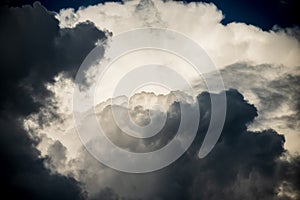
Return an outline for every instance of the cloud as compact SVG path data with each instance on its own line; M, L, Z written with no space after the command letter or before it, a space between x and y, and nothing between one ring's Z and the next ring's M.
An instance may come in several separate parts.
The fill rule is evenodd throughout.
M286 139L285 147L291 152L299 152L299 136L300 129L299 120L299 95L300 89L299 85L300 67L295 67L285 71L285 66L276 66L267 64L254 66L247 63L237 63L226 67L220 71L226 89L235 88L242 92L247 99L258 108L258 112L259 116L255 120L249 127L252 130L258 130L269 129L271 128L285 135ZM196 87L198 87L199 91L205 89L204 83L200 80L195 83Z
M63 10L54 18L54 13L47 12L39 3L21 8L1 8L1 15L0 19L1 31L0 39L2 46L0 51L1 73L5 75L0 81L2 95L1 99L0 126L2 131L0 143L1 171L1 183L5 195L9 195L13 198L46 199L223 199L299 199L299 155L289 155L284 147L285 137L279 133L298 128L299 106L297 99L299 89L297 85L299 78L295 72L299 63L299 41L287 30L280 30L265 32L256 27L239 23L221 24L222 14L213 4L193 3L187 4L176 2L127 1L123 4L111 3L82 8L75 12L71 9ZM131 28L151 26L170 28L182 32L196 41L206 50L218 67L223 68L222 73L228 87L238 88L241 93L236 90L227 90L228 110L225 127L220 139L212 152L205 158L200 160L197 156L210 117L210 100L207 92L203 92L197 97L202 113L197 137L189 150L178 160L167 168L151 173L138 175L121 173L104 166L97 161L81 146L72 121L72 97L73 77L84 57L94 47L96 42L106 37L106 33L98 29L111 31L116 34ZM158 148L172 138L179 120L178 107L171 96L158 96L147 93L142 93L131 98L135 105L145 98L171 106L169 110L169 120L161 133L168 133L156 141L140 141L136 143L117 136L123 133L112 123L104 123L110 130L116 141L132 150L144 151L145 147ZM138 123L147 123L147 109L152 109L142 104L131 111ZM111 119L111 108L104 103L97 109L106 121ZM235 63L245 61L245 66ZM127 110L119 104L121 110ZM278 129L283 123L284 129ZM284 117L280 113L288 113ZM257 109L250 103L255 103ZM276 130L268 129L274 126ZM244 95L250 102L245 101Z
M148 174L140 175L136 175L120 173L109 169L105 167L101 167L102 171L94 169L100 167L96 163L88 166L84 165L86 170L91 172L90 178L84 180L90 185L98 185L107 184L120 195L128 198L159 199L172 199L176 198L183 199L251 199L255 198L262 199L280 199L277 189L284 182L291 184L293 194L296 195L294 199L298 199L299 189L298 185L293 181L298 180L292 175L287 175L284 171L291 169L290 174L298 173L300 167L294 161L290 162L280 158L286 153L283 146L285 140L283 136L272 130L265 130L258 132L247 131L247 124L252 122L257 114L256 108L245 101L242 95L235 90L230 90L226 92L228 99L228 110L226 118L226 124L219 141L209 156L201 160L197 156L197 152L202 141L207 127L210 116L205 114L201 117L197 138L188 151L178 160L168 167L159 171ZM202 113L210 113L210 101L207 93L203 93L198 96L198 99ZM90 161L83 163L94 163L89 159L89 155L83 156ZM170 124L167 129L172 130L175 124ZM100 183L96 177L102 179ZM104 177L103 174L110 174ZM103 179L107 180L102 183Z
M49 169L56 169L55 171L59 172L63 170L64 170L65 165L67 160L67 154L66 156L67 149L68 148L64 147L60 141L56 140L47 150L47 154L49 158L46 162L45 164L54 165L46 167Z
M90 199L104 198L111 199L172 199L176 198L185 199L251 199L255 198L262 199L298 199L300 189L294 175L298 173L299 167L297 163L298 157L291 155L288 159L284 146L285 141L284 136L271 129L256 131L248 131L248 125L252 123L257 115L257 109L246 101L243 96L237 90L230 90L226 92L227 98L227 110L225 126L219 141L210 154L205 159L198 159L197 154L204 138L210 117L210 99L208 93L204 92L197 97L201 112L201 118L197 136L194 142L187 152L179 159L168 167L155 172L140 175L117 172L101 164L96 160L81 146L77 155L70 158L63 173L71 175L83 184L83 188L87 191ZM161 135L151 142L144 140L137 142L123 137L124 133L114 125L110 110L111 106L106 104L98 107L98 114L106 121L102 124L110 138L120 146L124 146L131 151L140 151L151 150L159 148L167 142L177 130L176 126L180 120L179 108L174 101L170 101L169 116ZM131 97L135 99L143 99L144 95L149 97L154 94L142 93ZM147 116L143 111L143 107L139 104L139 109L134 111ZM168 95L160 95L160 100L168 99ZM67 134L77 134L69 130Z
M257 27L240 23L233 22L226 25L222 25L221 21L224 17L221 11L217 9L215 5L200 2L196 3L186 3L171 1L164 1L134 0L132 1L125 1L124 4L113 2L80 8L76 11L73 9L62 9L57 16L62 27L73 27L78 23L88 20L94 22L96 26L102 30L107 29L111 31L116 35L129 30L148 26L173 29L182 33L194 40L204 49L219 68L238 62L250 62L254 65L263 64L269 64L282 65L292 67L300 65L300 50L299 41L292 35L293 29L280 29L264 31Z
M203 3L192 3L153 1L128 1L123 4L113 2L81 8L76 11L69 9L61 10L57 17L60 21L60 27L72 27L82 21L88 20L92 21L100 28L105 28L116 34L136 28L152 26L157 27L169 28L183 33L200 44L223 73L226 88L236 88L243 93L250 102L255 104L259 110L259 117L251 127L254 131L266 128L273 128L277 131L286 135L286 148L293 152L299 152L299 132L296 107L298 86L297 79L299 75L300 58L299 31L299 27L282 29L278 27L268 31L263 31L257 27L235 22L224 25L220 22L224 17L221 11L217 9L215 5ZM145 64L152 55L148 51L145 55L139 54L131 57L118 65L118 75L126 73L125 64L134 65L140 61ZM184 69L186 74L190 74L187 66L177 60L170 64L170 60L174 61L173 57L164 54L163 58L169 58L169 62L164 60L162 65L171 66L177 70ZM110 91L114 88L108 85L119 79L116 72L114 80L109 79L106 86ZM291 83L293 88L290 92L282 87L290 87ZM193 77L193 72L189 78L199 79L199 77ZM293 83L286 82L293 77ZM280 87L279 82L285 85ZM102 91L100 96L105 96ZM157 58L161 54L155 54Z
M0 156L1 160L0 172L1 180L1 191L3 195L13 199L83 199L85 195L76 180L71 177L67 177L57 173L51 173L44 165L45 159L40 158L40 152L35 148L40 140L23 129L22 119L27 116L40 110L42 107L51 103L52 94L46 87L46 83L54 81L54 77L59 73L63 74L67 77L73 77L76 70L86 55L95 45L98 40L105 38L105 32L100 31L91 23L82 23L73 28L60 29L58 22L53 13L48 11L37 2L32 6L25 6L21 8L15 8L1 7L0 25L1 29L0 38L1 43L0 54L0 72L2 76L0 82L1 95L0 102L0 124L1 134L0 138L1 144ZM50 113L49 117L44 116L39 119L38 123L45 125L45 119L58 117ZM50 148L49 155L53 153Z

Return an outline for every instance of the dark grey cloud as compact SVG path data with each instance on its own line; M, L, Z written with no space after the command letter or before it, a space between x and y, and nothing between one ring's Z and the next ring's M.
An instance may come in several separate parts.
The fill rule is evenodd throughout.
M71 178L56 174L51 174L44 166L43 160L38 158L39 152L33 147L36 143L31 140L25 132L14 119L3 119L2 116L0 121L1 133L1 151L0 155L1 163L0 169L1 183L1 194L12 199L83 199L84 195L81 190L77 182L72 178Z
M38 2L32 6L25 6L22 8L1 8L1 34L0 38L1 42L1 73L3 76L0 81L1 85L1 91L7 95L2 95L1 102L1 108L10 109L10 113L14 109L26 115L38 107L29 93L36 94L35 98L43 98L47 93L43 83L52 82L54 76L61 72L66 72L67 75L73 76L81 63L85 57L94 46L97 40L104 37L104 32L101 32L90 23L84 23L80 24L73 29L60 29L57 21L52 13L45 10Z
M57 141L55 141L48 149L48 154L45 164L48 165L53 165L51 166L47 166L47 168L52 169L55 167L57 170L55 171L59 171L59 168L64 168L67 160L66 152L67 154L67 148L62 145L61 142Z
M0 102L0 128L1 132L0 139L0 176L1 194L6 197L12 199L83 199L85 195L75 179L57 174L52 174L44 165L44 159L40 159L40 154L35 147L39 141L38 139L30 136L23 128L21 119L39 110L42 106L47 104L51 94L46 88L44 84L54 82L54 77L60 73L64 73L64 76L73 77L76 71L86 55L94 47L97 40L105 38L105 33L99 30L92 24L88 22L80 24L72 29L60 29L58 20L55 19L54 13L48 11L37 2L31 6L25 6L21 8L16 8L0 7L0 25L1 29L0 34L0 75L1 73L0 86L1 95Z
M290 104L293 110L296 111L289 119L295 125L294 128L299 128L300 124L296 123L300 120L300 101L299 103L300 95L300 67L298 67L298 69L297 73L284 74L284 76L280 77L280 79L272 80L268 86L275 89L282 94L284 100L280 102L279 103L284 102L290 101ZM278 105L278 100L274 99L277 104L278 107ZM267 100L271 101L271 98Z
M275 110L280 105L286 102L290 103L289 105L293 107L298 103L297 99L300 89L299 83L300 71L300 67L288 68L284 66L276 66L267 64L261 65L252 65L245 63L238 63L228 66L221 70L221 74L224 81L226 87L238 88L240 90L247 90L253 92L258 98L260 102L264 104L263 108L259 108L260 112L268 110ZM232 77L234 73L235 78Z

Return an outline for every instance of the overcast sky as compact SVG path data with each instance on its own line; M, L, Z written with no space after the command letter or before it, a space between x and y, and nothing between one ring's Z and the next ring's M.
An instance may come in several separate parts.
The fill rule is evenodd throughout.
M120 1L38 1L1 1L0 13L0 68L2 77L0 83L2 94L0 100L0 156L1 162L0 173L1 193L11 199L102 199L106 200L119 199L217 199L262 199L295 200L300 199L300 102L300 44L299 19L295 16L300 5L294 0L268 1L217 1L208 2L144 0ZM217 69L209 72L206 77L214 81L221 74L225 91L219 91L210 98L204 79L192 70L190 64L177 57L162 51L147 50L135 52L121 58L112 64L102 81L98 83L95 98L95 115L110 140L119 147L138 153L153 151L166 145L175 138L181 121L182 107L195 110L195 101L201 117L197 120L191 116L187 121L197 123L195 139L185 153L173 163L157 171L141 174L124 173L106 166L93 157L84 146L77 133L81 128L88 134L96 134L90 114L84 113L80 126L73 119L74 89L78 88L76 74L87 55L99 44L104 44L100 50L100 63L95 64L96 68L107 58L105 52L109 52L110 39L124 32L145 27L167 28L182 34L200 46ZM127 97L114 97L114 106L108 100L120 80L133 71L133 67L153 63L169 66L189 81L195 92L187 95L184 87L167 72L159 67L153 68L161 80L170 79L175 86L176 93L157 86L141 87L131 94L130 106L126 106ZM211 98L222 100L224 94L227 98L225 121L220 137L213 149L206 157L199 159L198 153L206 135L213 112ZM130 127L125 115L129 112L134 122L142 126L152 123L155 127L160 127L161 117L166 116L164 125L154 137L140 139L129 137L114 119L114 110L125 127ZM96 77L98 72L92 65L85 73L85 88ZM100 139L87 142L104 154L111 155ZM192 134L192 123L183 127L184 134ZM138 71L140 79L151 77L150 72ZM122 88L126 89L128 85L124 84Z

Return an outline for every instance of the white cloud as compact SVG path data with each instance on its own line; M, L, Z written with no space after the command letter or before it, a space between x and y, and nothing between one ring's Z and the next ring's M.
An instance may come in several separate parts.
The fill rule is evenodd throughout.
M170 1L164 2L157 0L152 2L145 0L140 2L137 0L125 1L124 4L112 3L99 4L85 8L81 8L76 12L72 9L61 10L57 16L62 27L74 26L78 23L88 20L93 22L100 29L106 29L116 34L136 28L147 27L159 27L172 29L181 32L194 40L203 47L218 67L223 67L238 62L250 62L254 64L270 64L283 65L291 67L300 65L300 49L299 42L284 30L271 31L267 32L253 26L242 23L231 23L227 25L222 25L221 21L223 17L222 12L216 8L214 4L196 3L182 4L184 3ZM144 6L139 5L144 4Z

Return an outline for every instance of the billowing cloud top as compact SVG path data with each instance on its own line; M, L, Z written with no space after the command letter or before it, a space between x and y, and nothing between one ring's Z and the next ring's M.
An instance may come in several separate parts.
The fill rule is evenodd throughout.
M143 0L143 1L134 0L132 1L126 1L122 4L118 3L108 3L91 6L74 11L74 9L65 9L61 10L58 16L61 27L72 27L81 22L88 20L94 22L97 27L102 30L108 29L116 34L136 28L147 27L159 27L172 29L183 33L194 40L204 48L219 68L238 62L250 62L254 64L272 64L290 66L299 66L300 62L300 52L299 41L293 35L293 29L284 29L264 31L257 27L240 23L231 23L224 25L220 22L223 18L222 12L213 4L199 3L193 3L185 4L180 2L166 1L168 2Z

